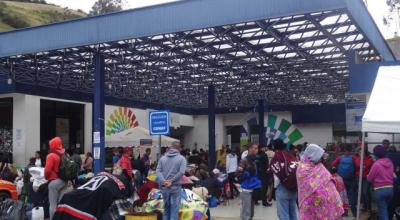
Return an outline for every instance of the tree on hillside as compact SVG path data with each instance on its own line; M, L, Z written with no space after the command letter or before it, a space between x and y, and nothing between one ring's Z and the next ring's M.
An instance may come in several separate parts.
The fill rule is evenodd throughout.
M121 11L123 6L123 0L97 0L93 6L89 14L92 15L97 15L114 12L119 11Z

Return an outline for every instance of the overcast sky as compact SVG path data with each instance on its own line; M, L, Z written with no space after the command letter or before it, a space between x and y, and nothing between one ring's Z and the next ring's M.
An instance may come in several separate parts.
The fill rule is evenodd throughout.
M386 0L367 0L369 10L378 26L383 34L385 38L389 38L393 37L395 30L399 28L394 25L388 27L383 24L383 17L388 11L386 4ZM46 0L47 2L52 3L66 7L74 9L80 9L86 12L89 12L92 6L96 0ZM127 4L125 8L135 8L147 6L152 5L166 3L174 0L124 0Z

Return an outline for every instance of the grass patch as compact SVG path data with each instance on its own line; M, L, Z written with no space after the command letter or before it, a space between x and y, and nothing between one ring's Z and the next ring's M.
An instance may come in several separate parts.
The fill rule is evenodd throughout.
M86 16L86 14L69 9L53 5L33 3L24 2L4 1L0 0L0 32L9 30L14 29L22 28L58 22L66 20L74 19Z

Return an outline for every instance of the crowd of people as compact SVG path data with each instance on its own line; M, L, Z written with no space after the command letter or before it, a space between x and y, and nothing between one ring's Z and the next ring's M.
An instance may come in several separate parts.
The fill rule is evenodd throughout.
M277 212L279 219L340 219L344 216L356 217L357 213L358 192L360 191L361 211L371 217L375 214L372 207L372 191L374 191L378 219L383 220L392 219L395 214L395 208L400 206L399 169L400 159L395 147L387 140L372 148L372 152L368 152L368 145L355 147L350 145L343 147L342 151L332 161L328 160L329 156L325 149L315 144L307 144L288 147L282 140L278 139L268 146L250 144L242 151L224 146L216 152L217 160L216 169L209 173L207 155L199 153L205 151L195 149L191 152L182 150L184 156L196 165L195 175L203 184L216 197L220 199L232 199L240 195L241 205L241 220L248 220L254 217L254 205L260 205L259 201L266 207L271 206L271 200L276 199ZM227 178L218 183L215 174L221 175L221 173L227 173ZM364 157L361 163L361 152L364 148ZM360 167L362 163L363 168L360 176ZM338 152L330 152L336 155Z
M372 206L371 187L374 191L378 218L384 220L393 218L395 209L399 205L399 159L394 147L385 139L381 145L374 146L372 155L368 150L367 144L364 148L358 147L354 153L352 148L347 147L343 155L337 156L331 165L325 160L329 157L323 148L314 144L307 144L290 149L279 138L265 152L263 146L249 145L247 151L242 153L242 159L239 163L237 176L241 186L241 220L250 220L254 215L254 202L261 198L271 198L274 191L277 207L277 212L279 219L340 219L344 216L357 216L357 198L360 181L362 186L360 187L362 211L371 216L372 212ZM361 149L365 149L362 163L360 154ZM265 168L265 155L270 165ZM360 170L361 163L363 167L361 177ZM243 157L243 153L248 155Z
M278 218L282 220L313 219L340 219L344 216L357 216L358 191L360 195L361 211L373 215L373 201L375 201L379 220L392 219L396 208L400 206L400 159L395 147L391 146L389 141L385 140L380 145L376 145L370 153L367 145L355 147L347 146L331 163L324 148L314 144L306 144L288 147L282 140L276 139L269 146L250 144L244 149L222 146L216 153L217 162L215 167L209 167L209 151L195 148L191 151L181 146L179 142L174 142L171 147L162 149L162 157L158 161L151 157L151 149L146 149L145 154L134 157L132 147L122 147L114 148L112 158L113 165L111 173L119 178L113 181L132 182L140 198L137 204L141 205L146 202L149 194L154 189L161 189L164 201L164 220L177 219L180 202L180 192L183 187L197 191L200 187L202 196L211 207L238 197L241 202L240 214L241 220L252 220L254 215L254 206L259 205L270 207L275 199ZM24 172L29 174L28 170L33 167L44 167L44 177L47 182L47 193L49 217L61 216L60 202L74 202L73 198L86 194L75 190L92 189L93 185L80 188L84 183L78 184L78 175L91 173L93 169L93 158L91 152L87 152L83 161L77 149L64 151L61 138L57 137L49 141L50 152L44 160L37 151ZM66 165L64 155L78 167L72 175L65 171ZM26 175L24 182L31 188L24 190L28 197L33 196L32 182L29 186L30 176ZM75 191L63 197L69 180L74 183ZM114 177L102 173L100 178L113 179ZM2 163L2 170L7 169L8 164ZM361 162L361 149L365 153ZM10 174L1 172L3 178ZM92 192L85 196L94 196ZM363 168L360 176L360 166ZM373 189L374 199L371 193ZM203 189L207 192L205 196Z

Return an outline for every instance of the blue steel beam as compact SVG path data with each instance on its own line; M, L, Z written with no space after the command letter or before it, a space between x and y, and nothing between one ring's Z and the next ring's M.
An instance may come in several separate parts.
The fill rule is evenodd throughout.
M265 107L265 101L263 100L258 100L258 105L259 125L259 143L260 145L264 145L266 144L265 127L264 117Z
M208 86L208 128L209 148L209 168L210 172L215 168L216 164L216 154L215 125L215 89L213 85L209 85L211 86Z
M24 29L0 34L0 57L45 51L64 48L74 47L148 36L166 33L170 33L224 25L264 19L339 9L345 9L349 6L357 10L361 10L363 14L368 13L365 8L353 4L345 3L354 1L338 0L267 0L188 0L162 5L130 10L99 16L80 19L59 23ZM376 28L365 27L362 25L364 31L372 36L379 35L373 39L378 43L383 40ZM363 24L371 22L359 21ZM382 49L390 52L390 48ZM388 57L388 52L382 54Z
M94 173L98 173L104 170L105 152L105 148L104 117L105 106L104 101L104 92L105 88L104 83L104 71L105 64L103 55L99 54L95 54L95 84L94 88L93 111L93 143L94 163Z

